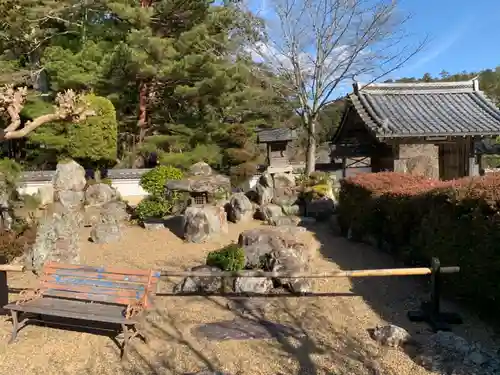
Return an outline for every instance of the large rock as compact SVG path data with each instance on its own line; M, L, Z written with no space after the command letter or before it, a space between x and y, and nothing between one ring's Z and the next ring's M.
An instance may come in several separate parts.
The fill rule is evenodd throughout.
M82 210L84 199L84 193L83 191L86 185L85 172L84 168L74 161L68 161L70 162L58 163L57 165L55 174L52 182L54 190L54 201L60 203L66 210Z
M186 277L178 284L173 289L174 293L197 293L202 292L211 293L222 292L223 286L224 284L222 278L218 277ZM216 267L207 266L203 265L192 268L191 271L206 272L220 272L221 270Z
M121 223L124 220L128 217L126 210L126 205L120 201L111 201L102 206L98 219L93 223L90 236L94 243L108 243L118 241L122 238Z
M116 220L116 221L121 222L128 220L130 215L127 211L127 206L125 202L117 200L113 200L113 201L108 202L102 206L102 211L107 213L108 214L113 216Z
M273 186L274 186L272 178L270 174L264 173L259 179L255 189L256 193L256 200L259 205L265 205L271 203L273 196Z
M203 206L190 206L185 210L183 218L183 231L184 237L188 242L201 243L208 241L215 236L227 233L228 229L226 213L224 207L207 205Z
M308 265L305 261L302 252L292 247L280 247L273 252L272 255L271 268L273 272L284 272L289 273L302 272L308 270ZM289 288L293 293L307 293L312 291L312 285L308 279L300 278L293 278L281 277L276 279L280 284Z
M310 263L315 254L316 250L306 238L307 234L295 227L284 226L282 227L266 227L251 229L241 233L239 239L239 244L244 250L247 263L246 267L253 267L258 261L262 267L263 259L266 263L264 268L268 270L283 272L297 272L308 271L310 267ZM274 280L287 287L293 292L303 293L311 291L312 286L307 280L298 278L286 278L285 277Z
M113 221L113 220L106 216L101 216L99 221L93 224L90 235L92 242L99 244L109 243L118 241L122 239L122 234L120 226Z
M298 197L298 192L296 186L295 179L293 174L281 173L277 173L273 175L274 187L274 191L272 201L272 203L282 206L290 206L294 205L297 201Z
M63 210L58 212L54 212L52 216L41 221L37 234L36 239L31 251L31 262L33 267L38 271L48 261L77 264L80 260L79 247L79 218L77 213L71 211Z
M230 198L229 202L226 207L227 207L228 220L236 223L242 221L248 221L252 219L254 214L254 211L252 203L248 197L243 193L236 193Z
M100 206L113 200L117 199L117 194L116 190L107 184L102 183L99 183L88 186L85 192L85 203L90 206Z
M82 191L86 186L85 172L84 168L75 161L71 160L72 161L58 163L56 167L56 171L52 182L55 191L61 190Z
M10 206L10 202L11 192L3 174L0 173L0 229L5 230L10 230L12 226L13 220L12 207Z
M272 219L283 216L283 211L281 207L277 205L269 203L264 205L260 206L257 211L257 217L262 220L270 222Z
M273 287L273 283L271 279L267 278L251 277L237 277L234 283L234 290L236 293L249 294L266 294L270 292Z
M276 217L272 218L269 220L269 224L275 226L298 226L301 221L302 220L298 217L294 216L279 216L281 217Z

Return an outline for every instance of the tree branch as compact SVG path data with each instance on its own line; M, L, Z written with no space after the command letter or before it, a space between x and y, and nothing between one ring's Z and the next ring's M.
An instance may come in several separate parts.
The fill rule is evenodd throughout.
M20 113L23 109L27 94L27 87L15 88L11 85L0 87L0 114L6 114L10 120L9 124L5 127L0 135L0 139L15 139L24 137L37 128L44 124L56 121L64 121L79 122L84 120L90 116L97 114L89 108L88 104L84 101L82 96L78 95L72 90L68 90L62 93L58 93L55 100L54 112L40 116L32 120L26 122L22 128Z

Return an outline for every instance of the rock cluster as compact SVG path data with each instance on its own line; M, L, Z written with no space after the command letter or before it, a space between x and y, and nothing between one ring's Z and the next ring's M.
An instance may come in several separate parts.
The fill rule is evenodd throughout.
M299 272L308 270L310 262L314 255L315 249L304 230L299 230L293 227L281 226L283 227L264 227L248 230L241 233L238 241L245 254L245 269L250 270L260 269L268 271L283 272ZM215 277L187 277L175 287L174 291L178 293L208 293L232 291L245 294L268 293L276 286L284 287L294 293L306 293L311 291L312 286L308 279L286 278L238 277L226 279ZM217 267L199 266L192 269L194 271L220 271Z
M335 201L332 188L326 189L328 194L324 195L319 199L315 199L308 202L300 198L301 187L297 186L294 175L290 173L264 173L259 179L254 191L245 193L239 192L233 194L226 202L212 198L220 193L230 191L230 181L227 177L215 174L208 164L201 162L193 165L185 179L167 181L165 187L167 192L178 191L192 193L205 193L210 200L204 204L193 204L185 210L183 220L183 236L187 241L199 243L208 241L216 236L227 232L227 220L236 223L254 218L262 220L273 226L299 226L316 219L325 219L333 214L335 207ZM226 216L218 207L223 205ZM304 220L305 215L309 218Z
M500 373L500 358L498 354L492 353L484 349L478 343L470 343L463 338L451 332L440 331L421 341L414 340L406 330L400 327L393 325L388 325L374 328L371 332L371 337L382 345L393 347L399 347L409 344L413 344L417 346L418 350L415 361L428 370L440 375L492 375Z
M500 360L499 353L493 353L489 352L476 343L470 343L461 337L451 332L440 331L431 336L422 347L421 353L417 359L420 364L426 368L441 375L489 375L500 374Z
M87 186L84 168L74 161L58 163L52 183L52 189L46 188L43 193L45 202L53 201L53 213L41 220L35 241L29 256L30 263L36 269L40 269L46 261L54 261L66 263L79 263L80 259L79 238L79 230L83 225L92 226L91 235L92 240L97 243L104 243L121 239L120 222L128 217L125 203L121 202L115 189L105 184L96 184ZM51 199L50 191L54 192Z
M260 178L255 189L255 198L256 202L259 206L256 213L257 218L265 221L272 225L278 226L285 225L294 225L305 224L304 220L299 218L307 217L315 219L326 219L334 213L335 207L335 199L333 195L333 191L330 187L329 193L319 199L309 200L300 199L300 191L301 187L297 185L294 176L288 173L276 173L272 175L265 173Z

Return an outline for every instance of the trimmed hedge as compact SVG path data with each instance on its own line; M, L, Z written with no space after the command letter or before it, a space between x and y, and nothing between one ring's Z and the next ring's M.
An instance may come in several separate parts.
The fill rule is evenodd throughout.
M456 297L469 302L475 307L488 312L500 312L500 174L489 174L483 177L466 178L450 181L437 181L421 177L389 172L362 174L341 181L339 216L339 224L344 235L349 234L353 239L372 242L407 263L416 265L429 264L430 258L434 256L439 257L443 265L459 265L462 269L459 275L443 279L454 280L445 288Z

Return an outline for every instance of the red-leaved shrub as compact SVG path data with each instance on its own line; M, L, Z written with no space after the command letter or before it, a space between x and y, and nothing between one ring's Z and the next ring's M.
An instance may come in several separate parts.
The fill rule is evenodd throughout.
M461 266L460 276L444 278L453 280L448 289L460 298L474 302L474 306L480 306L489 311L500 312L500 174L489 174L483 177L474 177L448 181L439 181L400 173L385 172L381 173L361 174L341 181L339 216L339 224L344 234L349 234L353 239L375 241L382 248L409 263L414 264L428 263L433 256L439 257L443 264Z

